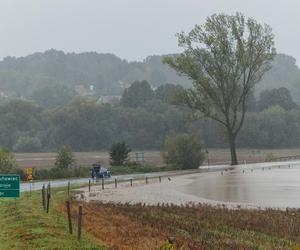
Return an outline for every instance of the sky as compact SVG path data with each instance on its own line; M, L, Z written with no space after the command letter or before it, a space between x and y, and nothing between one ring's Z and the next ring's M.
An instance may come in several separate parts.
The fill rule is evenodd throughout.
M190 31L195 24L201 24L205 22L206 17L216 13L234 14L238 11L257 20L262 23L266 23L272 26L275 37L275 44L278 52L290 55L297 59L297 64L300 65L300 31L299 27L300 19L300 0L294 0L166 0L25 0L0 0L0 58L8 56L24 56L36 52L41 52L52 48L69 52L95 51L101 53L112 53L128 61L141 60L150 55L157 55L180 52L175 34L181 31Z

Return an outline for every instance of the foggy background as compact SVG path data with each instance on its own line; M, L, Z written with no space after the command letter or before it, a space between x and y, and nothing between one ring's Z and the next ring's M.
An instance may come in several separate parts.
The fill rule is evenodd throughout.
M92 51L113 53L127 60L141 60L150 55L179 52L174 34L182 30L188 31L196 24L202 24L210 14L223 12L232 14L238 11L255 18L272 26L276 37L276 46L278 51L296 57L299 65L300 53L298 46L300 42L300 35L298 25L300 21L299 11L300 7L300 2L296 0L254 0L250 1L242 0L212 0L208 1L194 0L151 0L146 1L138 0L112 0L108 1L96 0L47 0L43 1L37 0L11 0L0 2L0 29L1 35L0 58L7 56L22 56L38 51L43 51L52 48L69 52L75 52Z

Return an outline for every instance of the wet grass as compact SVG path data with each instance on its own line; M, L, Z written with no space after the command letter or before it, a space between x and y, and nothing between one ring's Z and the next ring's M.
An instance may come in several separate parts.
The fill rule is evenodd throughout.
M135 164L133 163L131 164L130 164L122 166L113 166L109 167L110 172L111 170L112 175L122 175L131 174L146 173L159 172L168 171L181 170L178 166L172 165L162 165L160 166L144 164L146 165L139 164Z
M52 190L52 196L49 214L45 213L42 208L40 191L34 192L30 195L22 192L22 197L18 200L0 200L0 249L104 249L103 245L110 249L252 249L300 249L296 247L300 239L300 210L289 210L285 211L273 210L246 210L242 209L232 210L221 207L213 207L205 205L176 206L172 205L146 206L142 204L133 205L125 204L80 203L83 207L83 230L82 239L79 243L76 238L77 233L76 228L79 201L71 199L71 207L73 222L73 235L69 235L65 209L66 193L66 187ZM167 248L162 247L168 239L174 241L174 245Z
M89 236L84 232L80 243L76 238L76 229L73 235L69 235L66 216L58 212L57 208L58 204L64 203L65 197L65 193L58 189L52 192L52 196L49 214L43 211L40 192L33 192L30 197L28 193L22 193L21 198L16 200L6 199L2 199L0 202L0 221L1 225L0 236L0 249L84 249L105 249L98 244L93 243Z
M84 227L87 232L94 236L94 239L112 249L133 249L153 249L170 239L174 239L177 249L212 249L296 249L299 240L300 210L286 211L269 210L263 211L255 210L231 210L224 208L217 208L205 205L189 206L184 207L167 205L161 206L145 206L141 205L88 203L90 204L84 204L85 218Z

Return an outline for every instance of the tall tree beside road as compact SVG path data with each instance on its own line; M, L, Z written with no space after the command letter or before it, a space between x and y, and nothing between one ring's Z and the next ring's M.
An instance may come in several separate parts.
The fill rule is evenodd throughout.
M251 18L246 19L242 14L238 13L235 15L215 14L207 18L205 25L197 25L187 34L183 32L177 35L180 48L181 46L185 51L177 56L164 57L164 61L179 73L188 77L193 81L193 88L186 91L183 95L183 101L194 110L196 116L200 115L208 117L222 124L227 136L231 154L231 164L234 165L238 164L236 150L236 138L243 124L247 107L247 100L253 90L255 85L270 68L271 62L276 54L274 46L274 37L271 27L267 25L262 25Z

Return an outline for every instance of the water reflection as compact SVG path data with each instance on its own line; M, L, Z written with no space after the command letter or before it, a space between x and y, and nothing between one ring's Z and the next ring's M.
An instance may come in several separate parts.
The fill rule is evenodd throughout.
M180 188L182 192L211 200L230 202L247 203L260 206L277 207L300 207L300 168L299 168L288 169L274 169L262 171L262 169L257 169L253 171L249 170L244 172L235 170L236 171L225 172L222 176L220 172L201 174L193 180L193 182Z

